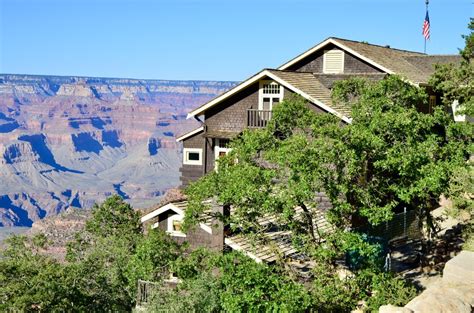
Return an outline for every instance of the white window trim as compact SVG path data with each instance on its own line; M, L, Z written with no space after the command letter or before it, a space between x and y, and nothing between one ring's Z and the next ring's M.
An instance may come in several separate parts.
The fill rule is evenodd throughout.
M276 82L272 80L260 80L259 83L259 93L258 110L263 110L263 98L268 96L271 100L270 101L270 110L274 109L273 108L273 98L279 98L279 102L283 102L284 93L284 89L283 85L279 84ZM269 84L273 83L279 85L280 89L280 90L279 94L271 94L267 95L263 93L263 85L265 84Z
M224 152L227 154L232 150L231 148L227 148L223 147L220 146L220 140L222 139L216 138L215 141L214 151L215 159L215 163L214 170L218 171L217 170L218 168L218 164L219 156L220 152Z
M218 160L219 158L219 153L221 152L225 152L226 154L230 152L231 150L231 148L221 147L220 144L220 140L222 139L216 138L216 141L214 149L215 155L215 159Z
M458 111L462 108L458 100L454 100L452 104L452 108L454 120L456 122L465 122L466 120L466 115L462 114L458 114Z
M323 59L323 73L328 74L337 74L344 73L344 71L345 55L344 50L334 49L330 49L332 50L324 50ZM338 72L330 71L327 70L326 59L327 53L332 51L337 51L342 54L341 62L341 66Z
M173 222L176 221L182 222L183 221L183 217L182 216L178 214L175 214L168 217L167 222L168 223L167 228L167 233L172 236L177 237L186 237L186 234L180 231L174 231L173 228Z
M186 165L201 165L203 164L202 157L202 149L200 148L183 148L183 164ZM194 153L198 153L199 155L199 160L197 161L188 159L188 154L189 152Z

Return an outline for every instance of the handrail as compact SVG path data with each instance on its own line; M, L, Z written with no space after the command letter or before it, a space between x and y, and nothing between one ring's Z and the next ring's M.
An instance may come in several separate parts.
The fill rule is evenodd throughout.
M269 110L248 109L247 112L247 127L250 128L262 128L266 127L272 116L272 112L273 111Z

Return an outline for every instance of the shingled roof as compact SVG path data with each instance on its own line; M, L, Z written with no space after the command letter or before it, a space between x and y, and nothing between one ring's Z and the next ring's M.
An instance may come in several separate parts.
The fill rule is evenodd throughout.
M278 70L284 70L315 52L325 48L329 44L335 45L349 53L358 57L388 74L397 74L404 77L413 83L420 84L425 84L434 70L434 64L439 63L446 63L459 61L460 57L456 55L449 55L443 56L429 55L419 52L392 48L389 46L384 46L333 37L331 37L306 51L279 67Z
M436 56L438 55L429 55L418 52L396 49L386 46L382 46L354 41L337 38L333 38L338 42L361 54L395 73L405 77L414 83L421 84L427 83L430 76L434 71L434 64L439 63L446 63L459 61L460 57L456 55Z
M310 96L311 98L316 99L334 110L343 116L349 117L351 112L350 108L340 104L336 104L332 102L331 95L331 91L326 87L322 83L316 76L315 74L306 72L295 72L275 70L267 70L271 73L279 77L284 81L290 84Z
M285 229L279 224L274 216L269 215L259 219L258 223L264 230L259 234L258 239L253 238L247 234L241 232L237 232L225 238L225 243L235 250L241 251L258 262L263 262L270 263L274 262L280 258L288 261L308 259L303 254L299 252L294 248L292 243L293 235L292 231ZM319 231L315 234L316 239L323 240L323 238L319 238L319 234L326 234L332 232L333 228L325 218L325 214L321 209L312 208L314 218L313 223ZM299 207L295 208L296 219L303 219L303 210Z
M234 250L240 251L258 262L272 263L281 257L290 261L307 259L293 247L292 240L292 230L284 229L284 225L280 225L277 220L276 216L268 215L258 219L257 223L261 226L262 231L259 235L259 239L255 240L252 235L238 230L224 238L224 242ZM153 211L145 215L141 219L142 223L149 221L166 211L171 210L180 215L184 216L186 210L188 205L188 200L172 202L157 208ZM218 211L219 205L215 200L208 200L204 203L209 206L209 209L203 212L200 217L200 227L211 235L215 216L211 213ZM316 226L318 230L317 237L321 234L331 232L333 229L325 217L325 212L321 209L312 209L314 218L313 222ZM303 215L303 211L299 206L295 210L295 219L301 219ZM324 208L323 202L328 201L325 197L318 195L318 199Z
M276 70L266 69L256 74L232 89L189 113L188 117L199 115L228 97L248 87L266 76L277 76L283 82L287 82L310 97L314 103L326 111L337 115L346 122L350 122L349 114L350 108L342 107L332 103L329 89L336 78L348 78L340 74L328 74L289 71L285 71L291 66L329 45L334 45L379 69L381 73L377 74L359 73L349 75L365 78L371 80L378 80L389 74L397 74L416 84L426 84L433 73L435 64L442 63L459 62L460 58L458 55L428 55L420 52L397 49L389 47L333 37L331 37L282 65Z

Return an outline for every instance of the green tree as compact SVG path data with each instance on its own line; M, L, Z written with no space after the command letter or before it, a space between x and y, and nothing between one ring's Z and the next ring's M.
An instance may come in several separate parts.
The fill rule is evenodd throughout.
M379 82L369 82L355 79L337 83L333 89L333 101L351 108L351 124L344 124L332 115L314 113L303 99L298 97L284 101L274 108L272 120L265 129L246 131L231 143L232 152L219 160L219 170L206 175L187 189L189 203L185 219L185 227L192 227L203 218L203 212L209 209L204 200L214 197L219 203L232 208L230 216L222 216L223 221L233 228L259 240L259 234L265 231L259 223L259 219L271 215L280 228L292 230L294 246L313 258L319 266L315 268L315 281L310 290L314 306L327 311L351 310L358 299L366 299L372 308L384 301L393 301L397 297L406 301L415 291L399 280L381 273L381 245L353 229L354 225L366 223L375 225L390 220L396 210L405 207L416 210L431 229L435 228L430 212L437 207L440 196L449 192L452 174L465 167L469 152L468 146L472 138L466 129L457 125L442 106L435 108L433 114L422 113L417 109L428 101L423 89L416 87L395 76L390 76ZM326 215L336 230L325 234L314 223L317 205L316 196L317 192L325 192L332 204ZM335 263L349 252L359 260L352 276L342 281L338 278Z
M183 256L175 265L175 269L182 281L174 291L166 290L156 295L155 300L151 308L157 311L163 311L181 312L185 311L198 312L303 312L311 307L311 299L307 289L301 284L293 281L282 273L278 271L278 267L271 267L264 264L260 264L247 257L235 252L224 254L217 254L204 250L197 250L187 256Z
M418 210L433 229L430 211L437 206L440 195L448 191L450 178L453 172L464 166L468 155L467 144L472 138L462 129L458 128L442 107L436 108L433 114L425 114L418 111L417 107L428 99L423 90L407 83L394 75L374 84L357 80L342 81L334 86L334 100L352 107L352 122L345 126L335 117L328 114L317 114L310 110L304 100L300 98L285 101L275 108L272 121L264 130L246 131L231 144L232 152L220 161L218 172L210 173L187 189L190 204L186 213L186 224L191 225L197 221L203 211L208 209L202 201L215 196L220 203L232 206L231 225L259 232L258 219L268 214L276 215L282 224L305 236L308 243L316 243L321 236L316 226L312 224L316 192L324 191L330 199L333 208L328 213L328 218L338 228L350 227L356 218L361 218L375 225L391 219L395 209L405 206ZM296 218L295 207L301 207L304 212L302 218Z
M435 90L443 94L443 102L445 106L450 107L454 100L459 102L459 114L464 114L468 116L468 123L458 123L458 128L462 129L470 135L469 141L470 145L469 151L472 157L474 149L472 142L474 131L474 127L471 119L474 117L474 88L473 84L474 78L474 20L472 17L468 26L469 34L462 37L465 39L465 47L460 51L461 59L460 63L454 63L436 66L436 70L430 81ZM451 183L449 191L446 195L453 201L453 210L450 212L456 215L466 213L470 215L470 220L467 224L464 230L464 234L466 242L464 248L474 251L474 224L473 220L474 212L474 172L473 159L471 158L467 163L465 168L461 168L454 172L451 178Z
M138 212L133 209L129 204L123 201L121 197L117 195L113 195L105 200L101 205L95 204L92 210L92 218L86 222L86 230L96 236L105 237L113 235L128 236L132 236L141 233L141 225Z
M450 107L454 101L458 101L461 109L460 114L465 114L474 118L474 87L473 83L474 79L474 65L473 61L474 57L474 37L473 33L474 27L474 20L472 17L468 26L469 34L462 37L465 39L465 47L460 51L461 59L460 63L455 63L436 65L436 70L430 80L430 85L437 91L443 95L443 101L446 106Z
M99 312L107 311L120 312L130 312L135 305L137 281L139 279L160 281L163 277L165 268L181 254L181 247L172 241L170 237L160 230L150 230L149 235L145 236L140 231L138 214L119 197L114 196L106 200L103 204L95 206L91 219L86 222L86 229L78 234L76 239L69 243L66 262L60 262L47 255L44 250L47 244L44 234L33 238L21 237L12 237L7 243L7 247L0 255L0 311L16 310L21 311L82 312L86 311Z

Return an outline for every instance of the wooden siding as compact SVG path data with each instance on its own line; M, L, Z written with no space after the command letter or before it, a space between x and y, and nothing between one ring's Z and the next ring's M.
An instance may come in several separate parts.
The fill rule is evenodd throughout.
M245 129L246 125L247 109L258 109L258 91L259 85L257 81L256 83L243 90L237 94L226 99L221 103L219 105L208 110L205 115L205 122L208 131L217 131L215 130L233 132L239 133Z
M247 122L247 109L258 109L258 90L259 84L257 83L244 90L240 93L226 100L222 103L206 112L206 132L212 133L213 132L223 131L236 133L240 133L246 128ZM215 156L214 149L216 141L215 138L206 138L205 131L183 140L183 148L203 148L203 166L189 165L182 165L180 169L181 176L180 180L183 187L187 186L189 183L198 179L206 173L214 170L215 166ZM308 102L308 107L317 113L327 113L315 105ZM284 98L288 98L295 93L286 88L284 90Z
M324 49L317 51L311 55L293 65L286 70L294 71L305 72L319 73L323 73L323 58L324 50L330 50L336 47L333 45L329 45ZM381 71L373 66L362 60L350 54L345 51L344 58L344 73L380 73Z
M182 163L182 159L181 157L180 178L181 184L183 187L188 185L189 183L198 179L204 175L205 171L205 166L206 154L205 156L206 151L204 148L205 139L203 131L201 132L183 140L183 148L198 148L203 149L202 157L203 159L203 165L186 165Z
M212 235L202 229L198 226L197 226L186 233L186 237L171 236L173 240L179 243L187 242L189 244L189 248L193 250L200 247L204 247L218 251L223 251L224 239L223 229L221 226L220 228L216 227L212 228ZM154 219L153 223L159 222L158 226L162 231L167 231L168 224L170 216L177 215L172 211L168 211L161 214L156 218Z

